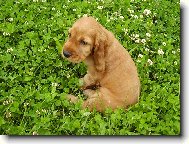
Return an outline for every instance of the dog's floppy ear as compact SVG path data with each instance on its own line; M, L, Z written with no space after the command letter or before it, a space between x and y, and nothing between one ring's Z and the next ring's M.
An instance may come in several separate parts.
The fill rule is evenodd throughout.
M93 55L94 59L94 63L97 71L100 72L104 72L105 70L105 58L104 60L105 54L105 49L107 45L107 39L106 35L102 32L98 32L96 36L94 48L94 53Z

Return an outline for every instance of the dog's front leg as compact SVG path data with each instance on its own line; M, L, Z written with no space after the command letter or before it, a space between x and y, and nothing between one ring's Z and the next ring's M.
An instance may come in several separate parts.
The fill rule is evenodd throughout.
M96 80L89 74L87 73L84 77L80 79L80 83L81 89L87 89L85 88L91 85L95 85L96 84Z

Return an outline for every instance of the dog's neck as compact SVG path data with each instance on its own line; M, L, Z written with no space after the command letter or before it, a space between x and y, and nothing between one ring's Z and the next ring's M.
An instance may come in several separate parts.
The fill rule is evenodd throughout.
M93 72L96 71L94 62L93 55L89 55L84 61L85 65L86 63L87 69L89 72Z

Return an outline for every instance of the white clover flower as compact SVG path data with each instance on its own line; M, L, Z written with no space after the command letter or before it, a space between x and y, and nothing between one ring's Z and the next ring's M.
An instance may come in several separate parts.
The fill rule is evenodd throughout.
M113 13L116 17L118 14L117 10L116 12Z
M13 18L8 18L8 21L12 22L13 20Z
M52 10L54 11L55 9L53 6Z
M76 9L73 9L73 11L76 11Z
M70 74L67 74L66 77L69 78L70 78Z
M36 110L36 113L39 114L40 114L39 110Z
M120 20L121 18L123 21L124 17L125 16L120 16Z
M46 113L48 111L46 109L42 109L42 112Z
M143 58L143 55L141 54L139 54L138 57Z
M134 13L134 10L131 10L129 7L128 10L130 13Z
M33 2L38 2L38 0L33 0Z
M134 34L132 35L136 38L139 38L139 34L135 34L134 36Z
M28 106L30 104L26 102L24 103L24 107Z
M147 62L150 64L148 65L153 65L153 64L152 60L148 59Z
M57 87L58 85L58 83L52 83L53 88L54 87Z
M166 43L165 42L161 43L164 45L162 46L166 46Z
M88 116L92 113L88 112L83 113L84 116Z
M9 103L13 103L13 100L11 99L10 98Z
M147 40L143 39L142 38L141 43L146 43L146 41Z
M130 40L135 40L135 38L133 37L128 36L132 39Z
M138 16L136 15L133 16L135 17L133 18L138 19Z
M136 39L138 40L135 40L136 43L140 43L140 39Z
M46 2L46 0L42 0L42 2Z
M85 14L84 13L83 17L87 17L89 15Z
M143 13L145 15L147 15L151 14L151 11L147 9L145 9Z
M149 49L147 48L145 48L145 51L149 51Z
M4 37L5 36L9 36L11 34L7 32L3 32Z
M140 15L140 18L143 18L143 15Z
M13 50L13 48L9 48L8 50L7 48L7 52L12 52Z
M147 38L148 37L151 37L151 34L150 33L146 33Z
M103 9L103 6L98 6L97 9Z
M38 135L38 133L34 131L32 134L33 135Z
M137 60L138 63L142 62L140 61L142 60Z
M110 17L110 20L114 20L114 17Z
M9 103L9 101L7 100L3 102L3 105L8 105Z
M6 118L12 117L11 116L11 112L6 112Z
M128 29L124 28L122 29L125 33L126 35L128 33Z
M162 49L159 49L158 52L159 55L163 55L164 53Z
M131 10L130 13L134 13L134 10Z
M174 51L171 52L174 54L176 54L176 52Z

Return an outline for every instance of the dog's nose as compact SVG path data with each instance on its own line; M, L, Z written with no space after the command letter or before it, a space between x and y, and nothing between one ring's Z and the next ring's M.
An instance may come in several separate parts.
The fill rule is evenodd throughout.
M67 51L63 51L63 55L67 58L69 58L71 55L71 53Z

